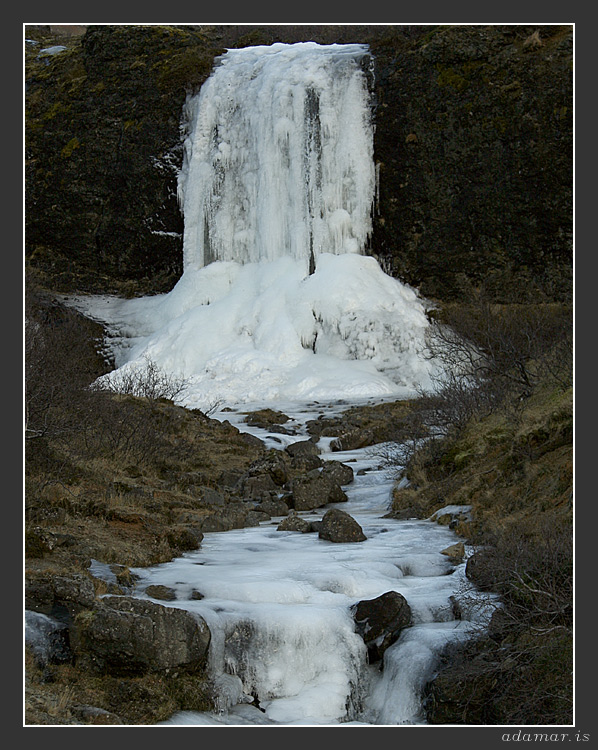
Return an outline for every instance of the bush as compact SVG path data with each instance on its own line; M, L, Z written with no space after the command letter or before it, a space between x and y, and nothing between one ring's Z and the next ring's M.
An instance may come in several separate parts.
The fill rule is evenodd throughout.
M494 532L489 544L467 561L467 575L480 588L500 593L501 606L494 614L487 634L445 653L437 678L427 688L426 706L430 723L483 724L567 724L572 722L573 616L572 564L573 560L572 528L568 520L554 513L520 522L513 522Z
M572 309L566 305L547 304L527 305L520 304L504 305L493 304L480 293L468 305L449 305L433 320L429 337L429 344L432 355L440 360L452 375L453 381L448 380L449 393L470 388L474 391L484 389L492 395L482 400L487 404L491 402L499 403L507 396L518 398L528 398L540 382L550 382L564 390L572 385L573 334Z
M95 386L99 389L121 394L130 395L152 402L164 399L173 401L182 395L187 387L187 382L184 378L174 376L161 369L153 360L146 356L144 366L140 368L129 367L120 369L109 374L100 379Z

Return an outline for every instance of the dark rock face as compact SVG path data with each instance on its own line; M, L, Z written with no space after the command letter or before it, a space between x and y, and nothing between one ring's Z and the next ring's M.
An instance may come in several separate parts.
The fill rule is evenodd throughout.
M328 541L340 543L366 541L366 537L361 527L355 519L346 512L336 508L332 508L325 513L319 527L319 537Z
M115 675L131 675L154 671L178 669L189 672L194 672L204 667L210 640L210 632L204 620L185 611L166 607L152 602L126 597L110 597L105 598L91 610L80 615L75 622L72 639L76 655L94 670Z
M461 294L463 281L476 285L483 280L497 297L509 298L509 280L522 275L547 294L567 295L571 266L572 27L455 26L426 28L416 39L407 39L401 30L390 31L387 39L373 42L372 50L376 58L376 158L380 171L380 208L372 243L374 252L386 258L396 276L419 286L425 296L448 298ZM561 269L567 272L563 278L553 278Z
M406 600L399 592L389 591L374 599L361 601L352 609L357 631L363 638L368 649L368 656L370 663L379 661L388 647L397 640L402 630L410 625L412 616L410 607Z
M215 57L228 47L312 40L322 43L367 42L374 58L375 159L379 175L379 193L369 251L378 258L386 271L419 288L425 296L452 299L483 282L496 299L509 299L515 281L531 298L565 299L571 295L572 239L573 37L572 26L375 26L191 27L130 25L89 27L80 44L41 63L28 56L26 72L26 252L29 265L55 290L156 292L169 290L181 273L183 225L176 198L176 179L182 160L180 125L186 93L197 91L210 72Z

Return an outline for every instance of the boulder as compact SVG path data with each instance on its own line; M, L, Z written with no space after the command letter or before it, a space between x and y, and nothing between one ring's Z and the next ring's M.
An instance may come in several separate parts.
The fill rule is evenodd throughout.
M295 513L291 513L278 525L277 530L282 531L295 531L303 533L307 533L313 531L311 522L299 516Z
M458 563L462 561L465 555L465 547L463 542L458 542L442 550L441 553L449 558L451 562Z
M295 457L308 455L315 456L319 455L319 449L316 443L311 440L305 440L292 443L285 448L285 450L291 457Z
M347 497L337 482L327 476L322 472L316 469L307 473L294 480L291 485L292 495L292 503L295 510L302 511L309 510L326 505L326 504L346 501Z
M323 516L319 530L319 537L328 541L340 543L351 542L359 542L367 539L361 527L355 519L347 513L339 509L334 508L327 511Z
M290 418L282 412L267 408L247 414L245 421L248 425L266 429L272 426L279 426L286 423Z
M116 676L132 676L154 671L165 672L176 669L188 672L196 672L205 666L210 642L210 632L203 618L186 611L168 607L149 601L126 597L108 596L97 602L93 609L79 614L75 620L72 630L72 644L78 661L92 670Z
M354 481L354 471L349 465L333 460L329 460L324 463L321 472L323 476L340 485L345 485Z
M149 585L145 590L145 594L151 598L166 601L172 601L176 600L176 591L170 587L163 585Z
M323 462L319 455L306 453L292 457L290 463L291 469L297 472L308 472L322 467Z
M372 445L378 441L373 430L368 428L357 428L351 427L342 432L331 442L330 447L332 451L345 451L359 449Z
M241 483L241 486L251 478L258 478L269 477L271 484L265 489L275 489L282 486L289 480L288 457L283 451L271 449L265 456L258 459L251 464L248 469L246 475Z
M402 630L410 625L412 617L411 609L405 598L399 592L390 591L370 600L362 600L351 609L356 625L356 630L363 638L368 650L368 658L371 664L381 660L386 649L397 640Z
M243 496L247 498L256 499L278 489L277 485L270 474L265 473L259 475L246 477L241 480L240 487Z
M283 499L274 497L264 500L258 505L256 509L260 510L272 517L281 516L287 516L289 511L288 506Z

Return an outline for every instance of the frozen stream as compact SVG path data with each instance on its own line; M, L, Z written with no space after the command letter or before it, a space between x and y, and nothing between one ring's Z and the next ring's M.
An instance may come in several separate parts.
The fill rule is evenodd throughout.
M431 388L443 371L428 353L426 304L412 289L384 273L375 258L367 254L377 184L373 154L372 57L367 46L298 43L227 50L198 94L188 98L184 113L184 157L177 187L184 217L183 274L169 294L126 300L109 297L78 297L70 303L106 326L115 369L99 382L118 392L131 376L144 378L149 364L186 384L178 403L207 412L227 406L246 410L255 402L282 410L300 426L318 413L287 409L288 402L310 404L319 411L334 399L400 399ZM256 724L303 725L423 723L421 689L434 670L438 654L447 642L464 638L482 622L475 608L462 605L464 619L454 619L452 598L465 588L464 564L454 567L441 551L458 540L448 528L429 521L387 520L392 484L373 449L348 454L329 452L329 439L319 446L327 459L352 463L356 481L345 488L350 500L341 507L360 523L368 540L343 545L322 540L314 533L277 531L278 518L254 528L205 535L200 549L165 565L139 571L138 597L153 583L175 588L177 600L168 604L200 614L212 630L210 668L221 699L213 714L177 714L172 724ZM366 663L367 649L352 620L351 606L389 591L402 593L413 611L413 624L385 654L383 668ZM269 448L307 437L299 428L295 436L261 435ZM221 414L241 426L241 412ZM324 509L309 515L318 520Z
M323 442L324 458L351 464L356 480L345 488L350 501L336 505L358 520L368 538L365 542L340 544L321 540L317 534L276 530L280 518L253 528L205 534L200 549L166 564L134 571L140 576L136 595L145 598L144 589L152 583L173 587L178 599L167 604L197 613L206 620L212 633L210 669L222 695L212 714L185 712L173 716L167 724L216 725L280 724L285 725L376 724L388 725L425 723L419 693L435 667L440 650L448 642L463 639L484 622L483 607L473 606L471 590L462 602L464 619L454 620L452 597L461 598L466 587L463 563L455 567L441 551L458 540L452 531L431 521L387 519L392 482L373 448L350 452L328 452L329 440ZM383 665L368 665L365 644L357 632L349 609L361 599L371 599L389 591L401 592L413 610L413 623L385 653ZM317 521L329 507L301 515ZM199 592L204 598L192 599L193 592ZM282 436L270 436L271 444Z

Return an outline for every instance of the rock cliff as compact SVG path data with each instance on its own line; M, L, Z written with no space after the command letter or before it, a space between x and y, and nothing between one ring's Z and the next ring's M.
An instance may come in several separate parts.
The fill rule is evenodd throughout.
M375 158L380 180L370 252L379 258L385 270L438 299L458 298L468 286L486 285L495 297L509 301L515 287L524 288L533 299L567 299L571 293L572 239L573 31L571 26L159 26L91 26L83 36L60 39L66 49L55 55L39 55L51 32L31 29L26 48L26 262L47 287L58 290L114 291L132 294L170 290L182 271L182 220L176 198L177 172L181 163L181 116L186 95L197 91L212 69L214 58L227 47L300 41L368 43L374 56Z

